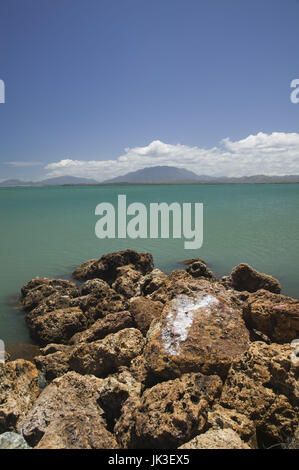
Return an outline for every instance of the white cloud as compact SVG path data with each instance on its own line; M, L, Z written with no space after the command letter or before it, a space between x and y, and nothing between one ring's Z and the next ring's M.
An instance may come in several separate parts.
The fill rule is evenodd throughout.
M250 135L244 139L237 141L232 141L228 138L222 140L218 146L208 149L178 144L167 144L157 140L144 147L126 148L124 153L115 160L95 161L89 161L65 159L58 162L48 164L45 168L49 170L48 177L68 175L93 178L101 181L146 167L161 165L174 166L191 170L200 175L223 176L248 176L256 174L274 175L299 174L299 134L278 132L267 134L261 132L256 135Z

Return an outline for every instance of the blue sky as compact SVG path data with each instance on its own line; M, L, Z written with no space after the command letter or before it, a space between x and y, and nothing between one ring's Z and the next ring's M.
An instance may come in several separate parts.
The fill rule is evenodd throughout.
M6 103L0 105L0 179L11 178L35 179L66 174L91 177L101 180L147 166L158 164L172 164L190 169L200 174L228 174L235 175L265 173L270 174L299 173L299 104L290 103L291 81L299 76L299 26L299 1L293 0L0 0L0 77L6 85Z

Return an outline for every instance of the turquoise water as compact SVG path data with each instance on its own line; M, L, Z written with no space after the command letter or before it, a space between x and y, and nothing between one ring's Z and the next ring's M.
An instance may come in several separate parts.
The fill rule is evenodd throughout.
M102 254L126 248L152 252L156 266L168 272L175 268L182 268L178 261L194 257L202 257L219 277L226 274L239 262L248 262L259 270L273 275L281 281L284 294L299 297L298 273L299 267L299 219L298 215L299 185L278 185L233 185L135 186L16 188L0 188L0 208L1 220L0 237L1 245L0 300L0 336L7 344L30 341L22 312L17 308L20 289L24 283L37 275L68 278L73 268L89 258L100 257ZM184 250L184 239L141 239L101 240L96 237L94 231L95 224L99 217L94 215L95 206L102 201L116 203L118 194L126 194L128 203L135 202L202 202L204 206L204 243L200 250Z

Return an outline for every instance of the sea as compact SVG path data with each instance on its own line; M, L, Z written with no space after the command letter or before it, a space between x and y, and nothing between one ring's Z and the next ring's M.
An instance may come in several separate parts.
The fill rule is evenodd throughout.
M183 260L199 257L204 260L212 271L219 277L229 274L234 266L242 262L248 263L258 270L274 276L281 282L283 294L299 298L299 184L244 184L208 185L130 185L108 186L67 186L0 188L0 214L1 218L0 233L1 260L0 279L0 338L11 348L32 343L26 325L20 302L20 290L23 284L36 276L70 279L72 271L81 263L92 258L98 258L104 254L128 248L151 252L154 258L155 266L168 273L174 269L184 269ZM139 202L149 208L150 203L173 203L203 203L203 243L200 249L185 249L184 238L173 238L170 229L170 238L113 238L99 239L95 232L95 226L100 217L95 214L96 205L107 201L117 210L118 195L126 195L128 204Z

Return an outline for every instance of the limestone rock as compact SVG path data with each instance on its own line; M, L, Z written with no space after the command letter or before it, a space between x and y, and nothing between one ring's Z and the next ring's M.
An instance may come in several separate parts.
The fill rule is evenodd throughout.
M253 342L247 352L233 362L223 388L220 404L225 407L246 415L255 424L260 445L266 446L271 444L284 442L289 437L293 435L298 424L299 398L299 383L298 378L299 364L292 361L291 357L292 349L290 345L282 345L276 344L268 345L262 342Z
M219 297L208 294L199 294L195 297L180 295L175 299L165 305L161 318L153 321L147 335L147 342L144 353L149 371L159 378L170 379L188 372L201 372L205 374L216 374L225 377L233 359L238 357L248 348L249 340L249 334L244 322L240 311L232 308Z
M179 449L250 449L250 447L242 441L236 432L228 428L226 429L210 430L204 433L197 436L190 441L186 443L179 447Z
M225 279L225 285L230 286L236 290L241 291L255 292L260 289L263 289L279 294L281 290L281 286L278 280L266 274L259 272L249 265L245 263L241 263L235 267L232 271L230 276Z
M193 261L195 262L189 264L188 268L186 269L189 274L195 278L202 278L207 279L211 281L217 281L217 279L213 272L206 266L206 264L200 261Z
M86 343L78 344L74 349L69 360L70 367L74 370L82 374L93 374L99 377L102 377L116 370L121 366L129 365L130 361L135 357L141 354L144 346L144 338L139 330L131 328L127 328L119 331L117 333L108 335L104 339L90 343Z
M34 362L39 370L41 371L45 378L47 382L50 382L56 378L61 376L70 371L69 362L69 358L72 351L73 347L64 345L54 344L50 344L41 350L42 355L37 356L34 358Z
M265 290L260 290L257 292L250 295L247 302L244 307L244 318L247 324L250 328L254 328L268 336L273 342L284 343L290 342L294 339L299 338L299 301L289 297L269 292Z
M164 281L167 277L165 273L158 269L153 269L151 272L140 278L140 279L137 283L137 295L142 295L146 296L153 293L156 290L160 287L161 287Z
M123 406L121 415L114 428L114 432L119 443L126 448L174 448L191 439L203 430L206 424L208 411L221 392L222 382L218 376L205 376L199 374L185 374L181 378L158 384L145 391L139 400L129 399Z
M138 290L138 282L142 275L139 271L135 270L133 265L129 265L127 266L121 266L116 269L116 279L112 285L113 289L117 292L121 294L126 298L130 298L136 295Z
M144 275L153 270L153 259L151 253L140 253L134 250L129 249L105 255L102 256L99 260L95 259L87 261L77 268L73 273L73 278L80 280L86 280L96 278L104 279L106 281L110 284L114 282L117 276L117 268L122 266L133 265L135 270Z
M160 317L163 308L163 304L157 300L156 302L144 297L136 297L130 300L129 309L138 329L139 329L145 336L153 320Z
M103 416L104 412L96 402L99 396L98 391L103 381L92 376L83 376L74 372L70 372L52 381L43 391L21 424L22 433L32 447L38 444L38 448L103 448L110 447L115 448L116 444L113 437L106 428L106 422Z
M32 313L26 315L26 321L32 336L39 344L44 345L51 343L61 343L66 344L69 340L76 332L84 330L88 324L86 317L80 308L76 307L72 307L70 308L60 309L47 312L42 315L32 315Z
M38 396L40 392L38 381L38 369L30 362L19 358L18 360L9 362L2 365L0 365L0 433L3 433L7 431L16 431L20 421L32 407L34 401Z
M54 297L58 295L66 295L70 297L76 297L79 293L78 289L74 283L66 280L57 279L41 278L38 277L24 284L21 290L23 298L22 299L22 303L25 310L31 310L36 307L46 298L50 296Z
M131 315L129 311L120 312L109 314L103 318L97 320L91 327L86 330L82 332L77 333L70 339L69 343L71 344L88 343L105 338L108 335L116 332L122 329L134 327L134 322Z
M0 435L0 450L3 449L31 449L31 448L27 443L23 437L19 434L12 432L7 432Z

